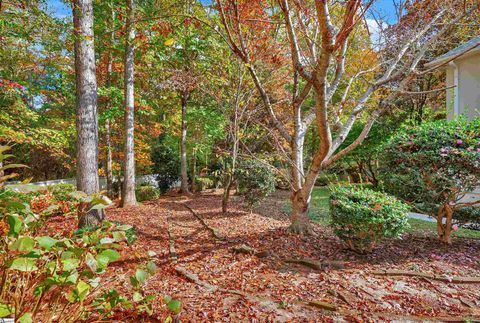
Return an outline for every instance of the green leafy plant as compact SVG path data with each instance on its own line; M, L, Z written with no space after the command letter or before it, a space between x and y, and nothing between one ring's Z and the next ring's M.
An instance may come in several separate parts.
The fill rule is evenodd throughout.
M45 224L45 218L39 216L32 211L27 203L19 202L2 193L8 190L2 189L0 193L0 229L2 233L0 243L0 273L0 318L14 316L20 321L30 322L34 320L45 321L57 320L68 316L69 321L84 320L99 313L104 317L110 315L115 307L141 309L113 290L107 290L103 287L107 280L102 279L102 275L110 264L120 259L119 251L128 240L127 232L133 228L127 225L120 225L104 221L100 227L79 229L70 237L58 235L48 236L36 234L36 228ZM95 196L86 196L80 193L79 199L84 202L88 201L90 209L104 206L105 200ZM106 294L110 295L108 299L104 299Z
M139 202L155 200L159 198L161 193L160 190L153 186L149 185L143 185L136 188L135 192L137 199Z
M203 177L197 176L195 179L196 184L197 188L199 191L203 191L207 189L214 188L215 186L215 181L212 179L208 177Z
M75 185L71 184L53 184L55 185L51 185L47 186L47 190L52 193L56 200L61 201L72 201L72 197L71 193L76 191L76 189Z
M11 147L7 145L1 145L0 148L0 188L2 188L3 187L5 182L10 179L14 178L19 175L15 173L12 173L7 175L6 176L5 171L13 169L26 167L25 165L21 164L6 164L7 160L13 157L13 155L11 154L5 153L12 149L11 148Z
M359 186L335 186L331 188L330 206L331 216L331 226L334 232L345 244L348 248L361 253L372 251L379 242L384 238L388 238L399 237L404 230L408 227L408 221L407 213L409 209L408 205L387 194Z
M240 193L244 195L247 202L251 207L258 203L269 195L275 190L276 178L271 166L265 162L253 159L249 159L241 162L236 171L236 177L238 181L238 188Z
M446 243L451 243L450 233L456 228L454 220L458 222L479 221L473 206L480 203L480 201L464 202L463 197L480 185L480 119L468 121L462 117L451 121L438 121L424 124L418 127L405 129L399 132L384 146L381 167L381 177L385 190L411 203L419 210L437 218L437 227L440 240Z

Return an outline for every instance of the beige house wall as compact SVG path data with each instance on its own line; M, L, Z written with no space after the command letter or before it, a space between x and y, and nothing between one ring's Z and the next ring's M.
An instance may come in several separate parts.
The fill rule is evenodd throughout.
M470 119L476 118L480 118L480 52L476 52L470 55L462 57L450 63L447 69L447 75L446 79L448 88L457 85L455 79L458 72L458 87L449 89L447 91L447 111L448 119L450 119L457 113L465 116ZM458 92L458 111L456 111L456 95Z

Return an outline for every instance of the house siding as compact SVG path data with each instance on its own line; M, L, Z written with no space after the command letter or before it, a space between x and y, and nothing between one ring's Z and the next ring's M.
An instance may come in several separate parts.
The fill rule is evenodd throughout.
M480 53L475 53L475 54L455 60L454 63L458 69L458 85L459 107L459 113L471 119L480 117ZM455 90L450 88L447 92L447 111L448 119L450 119L454 116L455 96ZM454 74L455 69L452 65L447 68L447 86L450 87L455 85Z

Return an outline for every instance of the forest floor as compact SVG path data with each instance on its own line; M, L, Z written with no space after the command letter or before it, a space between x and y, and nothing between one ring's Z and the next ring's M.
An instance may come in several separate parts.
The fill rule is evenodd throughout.
M452 245L447 247L439 243L432 232L410 232L400 240L387 240L370 255L362 255L343 249L341 243L324 223L314 224L314 235L299 237L287 231L289 223L284 207L289 193L279 191L252 212L245 209L239 197L234 197L228 214L221 213L221 196L219 192L207 193L187 197L177 196L165 197L130 209L108 208L106 218L134 225L139 240L122 251L122 259L109 269L117 284L127 286L128 275L133 273L138 264L144 262L147 251L154 251L158 272L147 280L146 292L159 295L154 314L159 318L165 318L168 312L161 300L165 294L181 301L183 309L177 318L184 322L312 322L345 321L354 322L395 320L426 321L432 320L451 321L480 320L480 239L455 238Z

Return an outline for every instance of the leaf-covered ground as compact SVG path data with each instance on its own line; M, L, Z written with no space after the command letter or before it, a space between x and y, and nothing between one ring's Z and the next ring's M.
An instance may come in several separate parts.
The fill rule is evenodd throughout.
M213 193L183 197L178 196L166 197L129 209L112 208L107 211L107 218L134 225L137 231L138 239L134 245L122 251L122 260L109 270L117 285L143 261L147 251L154 251L158 272L147 281L147 292L159 295L155 313L158 318L165 318L168 312L161 300L165 294L182 301L183 308L178 318L184 322L221 322L256 321L323 322L333 320L360 321L371 320L480 320L480 280L476 283L456 283L447 281L453 277L480 277L480 240L455 238L452 246L446 247L437 242L433 234L412 233L399 240L387 241L372 254L365 257L346 250L324 224L314 224L314 236L301 237L288 233L288 216L283 211L287 193L278 192L253 212L246 211L237 197L226 215L221 213L221 195ZM389 269L429 274L429 277L383 276L377 272ZM292 259L308 259L323 263L322 268L312 269L304 265L288 263ZM252 253L235 253L238 248L252 248ZM214 232L204 226L194 213L198 215ZM447 277L446 281L432 279L433 275L442 278Z

